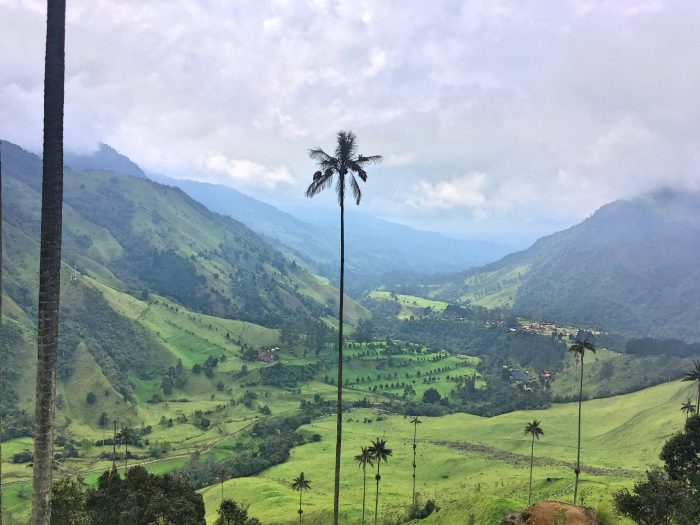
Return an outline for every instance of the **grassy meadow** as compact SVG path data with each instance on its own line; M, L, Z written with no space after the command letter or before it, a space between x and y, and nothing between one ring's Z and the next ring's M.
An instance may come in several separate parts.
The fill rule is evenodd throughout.
M460 414L433 418L423 417L418 430L417 489L422 499L433 498L443 509L421 523L455 523L455 514L463 521L471 513L478 524L499 523L505 509L526 507L529 470L530 440L522 434L525 424L533 419L541 420L545 434L535 446L534 498L568 500L572 497L573 477L572 466L576 456L576 403L557 404L546 410L514 412L491 418ZM662 444L672 433L681 429L684 418L678 408L693 386L673 382L628 395L584 402L583 411L582 481L580 491L585 505L607 505L613 490L630 485L650 464L655 464ZM223 485L225 497L250 503L250 512L266 523L291 523L295 522L298 499L289 482L302 471L311 482L312 490L304 495L306 523L326 523L332 509L333 464L335 419L328 416L307 426L307 430L321 434L321 441L297 447L287 462L273 467L254 477L228 480ZM357 523L361 515L362 473L353 459L363 445L378 437L385 438L394 453L388 464L381 465L380 516L388 519L399 516L411 499L411 447L412 427L407 418L370 409L357 409L347 414L344 426L344 452L341 509L346 523ZM209 522L214 522L222 488L217 485L203 490ZM368 513L372 517L375 491L373 474L368 473Z

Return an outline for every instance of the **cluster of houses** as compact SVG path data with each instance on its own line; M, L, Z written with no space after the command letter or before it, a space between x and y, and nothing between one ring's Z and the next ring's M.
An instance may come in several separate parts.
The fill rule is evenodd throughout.
M279 359L274 354L279 351L279 347L272 347L270 348L264 349L259 352L257 360L264 363L268 364L272 364L276 363Z
M550 331L555 331L558 327L554 324L543 324L536 322L533 322L526 324L521 327L524 331L533 331L537 332Z
M521 386L524 390L528 391L532 391L531 383L533 383L536 379L530 375L530 373L524 370L520 369L509 369L510 376L510 380L515 383ZM545 383L547 383L553 375L551 371L548 370L544 370L541 375L541 376ZM504 369L508 367L504 365Z

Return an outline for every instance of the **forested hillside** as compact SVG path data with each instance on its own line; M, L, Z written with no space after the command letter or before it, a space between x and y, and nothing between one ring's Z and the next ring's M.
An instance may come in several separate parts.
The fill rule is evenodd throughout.
M571 228L540 239L529 249L508 256L493 264L436 282L416 284L413 291L419 295L464 303L511 307L515 313L560 322L568 322L614 331L633 336L671 337L692 341L700 339L700 267L697 263L700 258L700 194L665 190L629 201L617 201L603 207L583 222Z

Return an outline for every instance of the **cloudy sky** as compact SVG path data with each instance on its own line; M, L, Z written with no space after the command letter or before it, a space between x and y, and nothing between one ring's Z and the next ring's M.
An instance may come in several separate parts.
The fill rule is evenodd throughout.
M371 171L362 206L364 212L465 238L527 239L573 224L607 202L663 185L700 190L700 2L661 0L438 1L228 0L68 0L65 148L88 152L103 140L132 158L148 171L227 184L276 205L298 206L315 167L305 154L308 147L332 148L336 131L350 128L358 134L362 154L383 154L386 162ZM45 1L0 0L0 136L35 151L40 149ZM308 206L331 205L330 197Z

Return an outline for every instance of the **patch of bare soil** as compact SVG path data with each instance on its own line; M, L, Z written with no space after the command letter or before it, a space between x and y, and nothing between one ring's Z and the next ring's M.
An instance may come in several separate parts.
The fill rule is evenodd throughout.
M500 525L597 525L597 521L595 517L595 511L590 508L580 507L564 503L552 501L537 502L529 508L521 512L512 512L507 514L502 521Z

